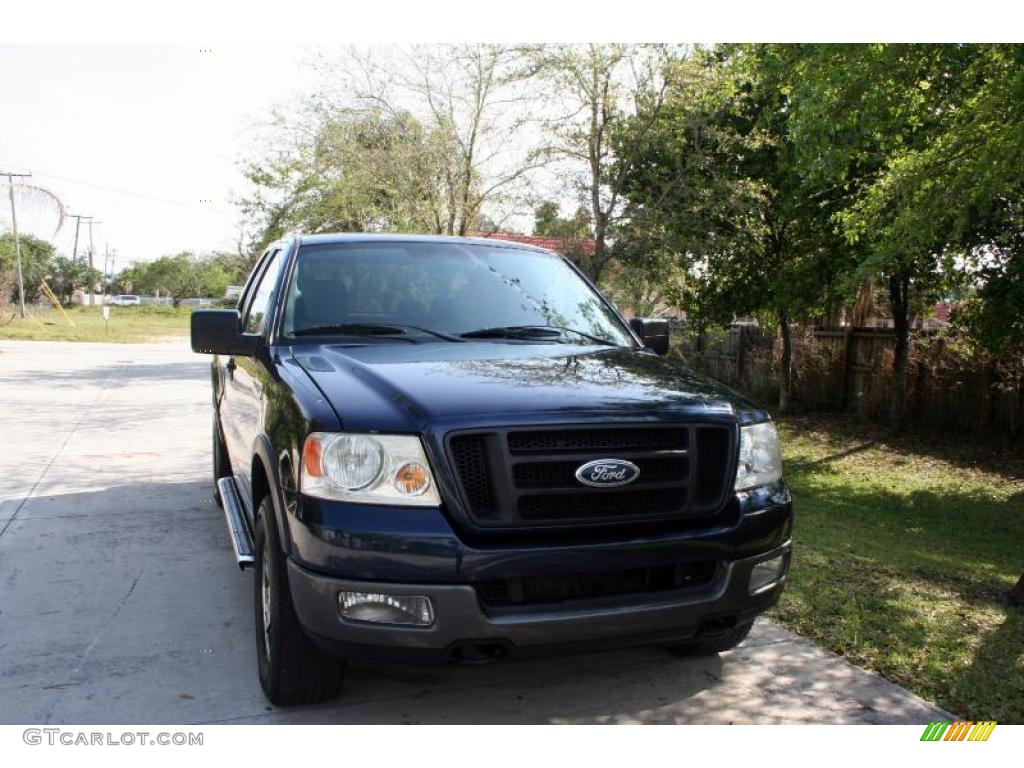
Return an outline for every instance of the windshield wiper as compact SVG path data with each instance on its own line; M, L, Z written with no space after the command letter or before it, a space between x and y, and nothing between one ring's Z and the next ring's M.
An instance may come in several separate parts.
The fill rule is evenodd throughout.
M545 325L524 325L520 326L499 326L479 329L458 334L464 339L471 338L484 339L491 338L530 339L549 338L553 335L561 335L567 333L576 334L596 343L607 346L621 346L610 340L595 336L579 330L565 327Z
M323 335L336 334L391 337L405 335L410 329L448 341L457 342L464 342L462 338L441 332L413 325L395 324L360 323L344 323L340 324L321 325L293 330L293 336L312 335Z

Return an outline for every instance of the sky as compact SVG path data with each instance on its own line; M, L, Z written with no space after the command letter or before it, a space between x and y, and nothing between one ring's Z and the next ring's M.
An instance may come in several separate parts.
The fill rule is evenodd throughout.
M108 245L118 253L112 272L133 262L183 250L235 249L240 215L230 200L245 188L237 166L257 139L260 124L272 107L296 99L315 84L307 49L277 45L215 47L208 53L193 45L0 45L0 171L32 171L34 182L58 194L70 212L94 216L93 239L97 255ZM72 253L75 225L73 218L54 236L55 217L49 211L18 210L19 229L52 241L63 254ZM0 228L10 229L5 179L0 202ZM83 224L79 236L79 252L88 243L88 228Z

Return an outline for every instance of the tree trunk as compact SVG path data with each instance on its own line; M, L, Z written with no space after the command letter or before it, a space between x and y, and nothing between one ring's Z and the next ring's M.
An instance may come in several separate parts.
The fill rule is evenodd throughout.
M906 414L907 366L909 354L910 336L909 295L909 279L902 276L892 276L889 281L890 305L894 321L895 341L889 418L892 426L898 428L904 425Z
M782 344L779 383L779 413L788 413L791 406L792 382L792 360L793 356L792 341L792 331L788 318L784 313L780 313L779 324Z
M1024 574L1022 574L1016 585L1010 590L1007 597L1009 604L1020 607L1024 607Z

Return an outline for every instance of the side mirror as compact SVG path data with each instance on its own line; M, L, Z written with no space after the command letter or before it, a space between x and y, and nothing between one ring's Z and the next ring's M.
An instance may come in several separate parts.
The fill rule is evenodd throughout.
M668 320L655 318L633 318L629 322L631 328L638 335L645 346L660 355L666 355L669 350L669 325Z
M235 309L193 311L191 318L191 345L193 352L237 356L250 356L254 354L261 340L261 336L241 333L240 313Z

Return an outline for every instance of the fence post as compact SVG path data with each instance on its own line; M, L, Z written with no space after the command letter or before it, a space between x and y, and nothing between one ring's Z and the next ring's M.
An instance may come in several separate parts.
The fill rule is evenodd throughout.
M741 387L741 379L744 367L744 326L740 324L737 328L736 347L736 361L734 374L735 378L734 386L738 389Z
M851 384L850 380L851 372L852 334L852 327L848 325L844 328L842 350L841 386L842 406L844 410L849 410L849 404Z

